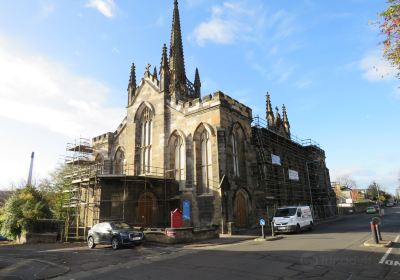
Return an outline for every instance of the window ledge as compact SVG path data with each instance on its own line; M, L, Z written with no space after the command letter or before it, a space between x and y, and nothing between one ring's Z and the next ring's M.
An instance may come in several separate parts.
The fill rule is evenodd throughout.
M206 197L215 196L211 193L205 193L197 195L199 197Z

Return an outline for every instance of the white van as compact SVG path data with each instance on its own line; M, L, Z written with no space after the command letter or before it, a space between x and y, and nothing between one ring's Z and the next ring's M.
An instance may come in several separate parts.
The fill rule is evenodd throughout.
M313 219L311 211L309 206L291 206L287 207L282 207L277 209L273 218L274 228L275 232L301 232L301 230L306 228L311 230L313 226Z

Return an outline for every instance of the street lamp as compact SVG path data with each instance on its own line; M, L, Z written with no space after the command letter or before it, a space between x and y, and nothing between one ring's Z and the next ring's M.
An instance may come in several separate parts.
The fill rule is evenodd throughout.
M316 163L317 161L317 163L321 162L321 159L317 159L319 160L307 161L306 162L306 168L308 183L310 199L310 207L314 218L314 212L313 201L311 188L309 172L308 164L312 163Z

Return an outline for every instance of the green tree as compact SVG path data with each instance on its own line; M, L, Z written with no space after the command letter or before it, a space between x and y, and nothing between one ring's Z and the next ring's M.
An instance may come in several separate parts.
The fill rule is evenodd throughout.
M0 233L12 239L14 239L25 230L26 230L30 223L38 219L52 218L52 213L50 210L47 200L43 197L42 193L32 186L27 186L24 188L18 189L8 198L0 212Z
M380 14L384 21L380 24L381 32L385 37L383 42L384 46L384 55L393 66L400 70L400 0L388 0L389 7L385 11ZM400 71L397 76L400 77Z
M49 206L53 214L56 219L64 219L66 214L63 207L64 195L63 191L69 188L71 183L71 177L67 175L70 174L70 167L66 165L61 165L52 172L50 173L48 178L42 180L38 186L43 195L49 202Z
M366 191L366 195L368 199L370 199L374 201L378 201L378 197L380 190L380 185L378 184L375 181L369 185Z
M366 195L368 199L375 201L383 202L389 200L392 196L392 195L384 191L380 185L374 181L374 182L369 185L366 191Z

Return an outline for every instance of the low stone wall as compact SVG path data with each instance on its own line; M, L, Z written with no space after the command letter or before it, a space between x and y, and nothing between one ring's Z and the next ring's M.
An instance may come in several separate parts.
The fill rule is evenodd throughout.
M146 240L150 242L162 243L169 244L188 243L215 238L219 238L218 230L214 228L200 229L195 229L191 227L186 228L168 228L163 231L145 231Z
M31 221L21 235L17 237L15 241L19 244L46 243L54 243L61 239L63 232L64 225L64 221L60 220L46 219L41 219L39 220Z
M31 233L27 232L29 233L23 233L19 236L17 237L16 242L19 244L24 244L43 243L53 243L57 242L57 239L58 233Z

